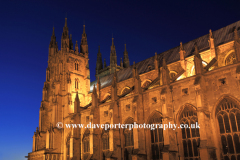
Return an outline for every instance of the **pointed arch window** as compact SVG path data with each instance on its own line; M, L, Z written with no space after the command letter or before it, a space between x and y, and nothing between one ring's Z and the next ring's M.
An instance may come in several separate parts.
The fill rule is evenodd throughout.
M102 139L103 147L102 147L104 151L107 150L109 150L109 130L104 130L102 135Z
M133 131L132 127L130 131L129 129L129 125L126 127L128 128L125 128L123 132L124 132L125 143L124 152L124 159L127 160L132 160L133 149L134 145L133 132ZM134 124L133 123L133 119L131 118L129 118L126 123L127 124Z
M79 83L79 80L77 79L75 79L75 89L79 89L78 87Z
M70 160L70 137L68 137L66 143L66 151L67 151L66 155L66 159L69 160Z
M233 100L226 98L221 101L217 107L216 112L216 117L218 121L219 130L221 143L222 152L222 156L224 159L235 160L240 160L240 112L239 107Z
M79 66L78 62L75 62L75 70L78 70L78 66Z
M151 159L154 160L161 160L163 159L162 154L164 142L163 135L163 129L158 127L158 128L154 130L150 130L151 144ZM162 124L162 115L161 117L160 113L155 113L151 118L149 122L149 124Z
M152 81L151 80L147 80L142 84L142 88L147 88L150 84Z
M225 65L228 65L233 64L237 62L236 60L236 56L234 51L233 51L227 55L225 59Z
M84 159L87 159L90 153L90 131L88 130L86 130L84 134L83 138L82 142L83 140L83 153Z
M109 129L107 130L104 129L102 133L102 146L103 156L103 160L107 159L106 158L106 154L108 153L109 149Z
M182 143L184 159L187 160L193 160L191 159L198 160L199 158L199 153L198 149L200 145L200 140L199 129L194 126L191 129L192 124L196 124L198 122L197 113L195 109L191 105L187 105L182 112L180 118L180 124L183 125L190 127L190 128L185 127L181 129L182 133L182 139L181 141Z

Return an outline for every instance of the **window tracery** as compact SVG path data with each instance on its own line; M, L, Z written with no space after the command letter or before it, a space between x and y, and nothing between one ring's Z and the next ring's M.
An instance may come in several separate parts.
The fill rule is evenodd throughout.
M222 155L224 160L240 160L240 141L239 143L240 135L240 111L237 104L233 101L225 98L219 104L216 110L216 117L218 120L219 130L221 142L222 151Z
M180 124L184 124L189 126L190 128L182 128L182 143L184 155L184 159L187 160L198 160L199 158L199 154L198 149L200 145L200 140L199 129L197 128L191 128L191 123L192 124L196 124L198 121L197 115L197 111L192 108L194 107L190 106L185 106L185 107L180 117Z
M150 130L151 144L151 158L154 160L161 160L163 159L162 154L164 142L163 137L163 130L162 128L158 128L154 130ZM162 118L160 114L159 113L155 113L151 118L149 122L149 124L162 124Z

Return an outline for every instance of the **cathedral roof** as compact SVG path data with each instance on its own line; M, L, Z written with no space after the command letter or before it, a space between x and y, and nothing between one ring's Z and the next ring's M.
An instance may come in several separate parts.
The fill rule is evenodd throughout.
M214 37L215 45L218 46L220 45L231 41L234 40L234 30L237 26L237 29L239 34L240 26L240 21L238 21L234 23L222 28L212 32ZM200 53L201 52L209 49L209 44L208 42L209 38L209 34L204 35L198 38L183 44L183 47L186 52L185 57L193 56L194 52L194 45L197 44ZM162 60L164 56L165 59L167 64L169 64L180 60L180 56L179 53L180 46L176 47L161 53L157 55L157 58L159 62L159 67L163 66L162 65ZM139 62L135 64L138 71L140 75L149 71L149 67L150 65L153 70L154 68L154 56ZM118 82L119 82L123 81L132 77L132 66L127 67L129 68L125 68L117 72ZM109 87L112 83L113 75L115 74L111 74L100 78L101 88ZM90 92L92 92L93 86L93 85L97 83L97 81L92 81L94 82L91 82Z

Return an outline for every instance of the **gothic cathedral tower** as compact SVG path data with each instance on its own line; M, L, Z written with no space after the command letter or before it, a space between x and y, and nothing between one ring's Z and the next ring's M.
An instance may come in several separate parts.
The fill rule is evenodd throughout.
M88 60L88 51L87 36L85 30L85 24L83 27L83 33L79 52L78 44L76 40L75 48L73 48L72 36L69 33L67 25L67 18L65 18L65 22L61 39L61 50L58 50L58 46L53 28L49 49L48 66L46 72L46 80L44 83L42 99L39 116L39 126L34 133L33 140L33 152L28 155L28 160L37 159L43 159L41 157L48 159L62 159L59 157L73 157L73 145L78 143L80 133L77 129L73 131L69 130L59 129L56 127L56 123L60 127L68 123L80 123L80 118L75 118L73 115L80 113L80 106L84 106L89 103L90 98L88 95L90 88L90 74ZM80 146L74 146L74 152L80 152Z

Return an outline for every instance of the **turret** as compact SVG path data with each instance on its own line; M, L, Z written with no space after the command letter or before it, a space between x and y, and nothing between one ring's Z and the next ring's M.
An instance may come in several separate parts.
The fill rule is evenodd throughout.
M234 45L236 57L237 62L240 62L240 42L238 32L236 28L235 27L234 34Z
M163 85L166 85L170 83L169 69L168 68L166 64L165 58L163 58L163 61L162 66L163 64L162 69L162 81Z
M70 34L69 47L70 50L73 50L73 45L72 38L72 34Z
M208 39L211 54L211 59L215 57L216 57L215 46L214 40L211 28L209 31L209 41Z
M104 59L104 63L103 67L106 68L107 67L106 60L107 59Z
M139 76L138 69L137 70L136 66L133 67L133 71L134 75L133 73L134 78L133 76L134 82L134 92L136 93L140 93L141 94L142 93L141 80Z
M63 28L62 38L61 39L61 47L62 49L66 49L69 50L69 34L67 24L67 18L65 18L65 24Z
M182 68L186 71L186 64L185 58L186 54L185 56L186 52L185 50L184 50L182 42L180 42L180 47L179 51L180 57L180 63ZM186 78L187 76L187 72L185 72L184 76L185 75Z
M194 59L195 69L195 73L196 75L204 73L203 72L203 70L202 59L199 53L198 48L196 43L195 46L195 52Z
M76 41L75 48L75 52L76 54L79 53L78 44L77 42L79 41Z
M85 25L83 25L83 30L81 42L80 52L84 55L85 55L86 58L88 58L88 48L87 37L85 29Z
M56 39L54 28L53 26L53 34L52 32L51 40L49 46L49 54L55 54L53 53L57 52L58 48L57 44Z
M129 67L130 64L128 54L126 47L126 43L125 46L123 61L123 67L125 68Z
M155 71L156 69L158 76L159 74L158 61L158 59L157 52L155 52L154 61L154 63Z
M118 100L117 99L117 74L116 70L115 70L112 82L112 86L111 90L112 94L111 93L112 101Z
M112 38L112 42L110 54L110 68L116 67L117 65L117 58L116 51L114 43L114 38Z
M100 46L99 45L97 56L96 70L96 74L98 74L100 70L102 70L103 69L102 58L100 50Z

